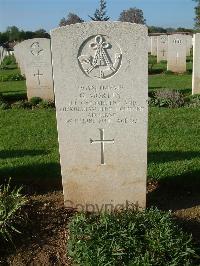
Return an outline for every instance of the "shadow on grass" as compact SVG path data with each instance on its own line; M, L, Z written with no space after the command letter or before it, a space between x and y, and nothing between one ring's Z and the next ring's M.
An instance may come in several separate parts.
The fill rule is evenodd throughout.
M190 160L194 158L200 158L200 152L194 152L196 151L190 152L191 151L186 152L174 151L167 151L163 152L149 152L148 155L148 162L151 163L153 162L162 163L173 161Z
M148 205L152 206L156 206L163 210L171 210L175 211L183 209L191 208L200 205L200 170L196 171L190 172L183 174L185 175L169 177L159 181L156 187L153 191L148 193Z
M16 101L23 100L27 100L27 97L26 92L24 92L18 91L20 92L12 92L14 93L9 95L5 94L7 95L4 94L3 96L4 100L10 103L12 103Z
M19 187L19 186L23 186L23 192L29 194L42 194L58 190L62 190L62 184L60 164L58 163L46 163L41 164L37 163L38 164L34 164L21 166L10 168L12 167L5 167L2 169L0 169L0 182L1 184L8 180L8 178L11 178L11 185Z
M18 158L27 156L31 156L46 155L48 154L48 152L44 150L0 150L0 159L14 158Z
M157 68L159 69L150 69L148 70L148 74L151 75L161 74L165 71L161 68Z
M176 176L164 179L159 181L154 187L147 195L147 207L155 206L164 211L168 211L171 210L176 213L174 215L179 225L186 231L190 234L192 234L196 242L200 244L200 170L196 170L198 171L188 172L181 176Z

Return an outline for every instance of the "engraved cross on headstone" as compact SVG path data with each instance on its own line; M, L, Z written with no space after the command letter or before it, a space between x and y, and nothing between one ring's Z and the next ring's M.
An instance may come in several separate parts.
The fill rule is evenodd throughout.
M162 55L164 58L165 54L166 50L165 52L164 48L161 52L162 52Z
M38 68L38 72L33 75L38 77L38 83L40 86L40 76L44 75L40 73L39 69Z
M104 129L99 129L100 133L100 140L92 140L90 137L90 143L93 144L100 143L101 145L101 165L105 165L104 150L104 144L107 143L113 143L114 145L114 139L109 140L105 140L104 137Z

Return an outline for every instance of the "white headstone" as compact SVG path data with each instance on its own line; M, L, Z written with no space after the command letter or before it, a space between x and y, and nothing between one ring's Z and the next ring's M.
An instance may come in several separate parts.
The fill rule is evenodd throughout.
M22 60L24 68L26 78L27 96L29 100L33 97L39 97L46 100L54 101L53 80L52 66L51 57L50 40L45 38L36 38L23 41L20 46L21 51L20 54L22 53Z
M193 68L192 85L192 94L200 94L200 33L196 33L198 34L195 34L193 38L194 38L193 55Z
M186 70L186 39L184 35L180 34L174 34L168 36L168 51L167 66L167 70L169 70L173 72L182 73L184 73Z
M157 62L159 62L163 60L167 60L168 44L168 36L166 35L161 35L157 37Z
M157 54L157 36L151 36L151 55L152 55L156 56Z
M23 48L23 42L19 43L14 46L14 55L17 62L18 66L20 69L21 74L24 75L25 75L24 59L23 58L24 53Z
M56 106L61 166L65 203L67 207L77 208L78 210L103 211L108 208L112 210L120 206L126 207L126 204L136 204L145 208L146 194L147 142L147 112L148 106L147 101L148 95L147 90L148 84L147 77L148 67L147 30L146 26L131 23L113 22L92 22L72 25L56 29L51 32Z

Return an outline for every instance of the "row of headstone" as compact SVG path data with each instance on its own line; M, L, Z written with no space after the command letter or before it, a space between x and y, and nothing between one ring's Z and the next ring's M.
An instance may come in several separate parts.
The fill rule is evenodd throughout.
M182 73L186 71L186 56L188 56L191 54L192 42L192 36L188 35L178 34L174 34L170 35L166 35L154 36L149 37L149 48L148 48L151 55L157 56L157 61L158 63L163 60L167 60L167 70L169 70L175 72Z

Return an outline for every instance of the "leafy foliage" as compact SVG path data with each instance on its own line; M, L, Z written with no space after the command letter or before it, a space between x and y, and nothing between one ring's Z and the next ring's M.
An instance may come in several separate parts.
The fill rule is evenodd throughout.
M131 8L127 10L123 10L120 15L119 20L120 21L124 22L128 22L140 24L145 24L146 22L145 17L144 19L143 11L140 9L135 8Z
M184 106L184 102L185 103L183 94L181 92L174 90L166 89L162 89L164 90L158 90L155 92L154 92L153 96L150 100L150 105L153 106L163 107L176 108Z
M16 65L16 60L14 56L12 55L8 55L10 56L5 56L5 57L2 62L1 65L1 69L6 69L6 67L12 65Z
M195 27L198 29L200 29L200 0L192 0L197 3L196 7L195 8L195 20L194 18L195 22Z
M15 232L20 233L17 229L16 224L17 226L17 222L22 219L22 216L20 215L20 211L22 207L26 202L26 198L21 194L21 188L16 189L18 188L11 189L10 184L10 182L7 183L9 184L3 185L0 188L0 238L5 240L8 241L12 241L12 233Z
M192 95L185 99L186 103L186 106L191 107L196 107L194 108L199 107L200 107L200 94L195 94L197 95Z
M85 21L77 15L73 13L69 13L67 17L67 19L63 18L61 19L59 25L60 27L72 24L81 23Z
M107 13L106 8L106 1L104 0L100 0L100 4L99 2L100 5L98 9L96 9L96 10L93 17L92 16L88 16L94 21L108 21L110 18L105 14Z
M170 213L165 213L153 208L142 212L128 210L117 213L96 215L94 214L77 214L72 220L69 226L70 236L68 250L69 248L69 254L72 258L74 262L80 265L102 266L107 265L139 265L171 265L175 266L182 265L191 265L195 256L195 251L192 242L191 237L178 228L172 218Z

